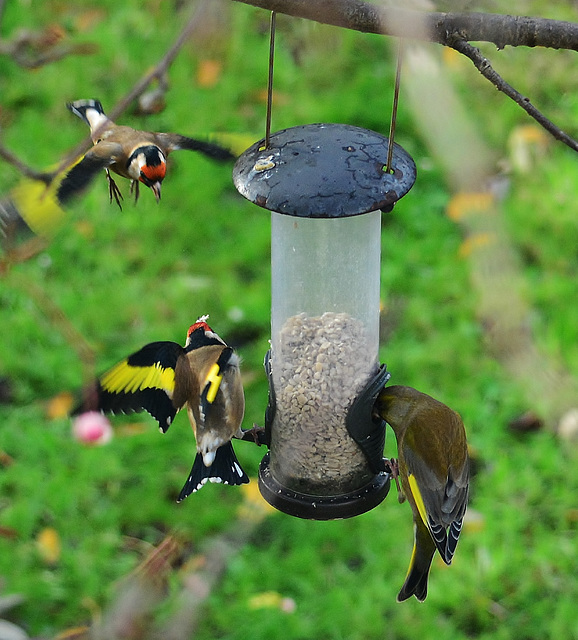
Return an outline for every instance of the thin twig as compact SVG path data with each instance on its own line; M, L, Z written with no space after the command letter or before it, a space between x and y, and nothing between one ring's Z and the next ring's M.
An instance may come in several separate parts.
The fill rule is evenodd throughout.
M36 171L23 162L14 154L3 145L0 140L0 157L13 166L25 176L36 180L40 180L48 184L52 178L52 174L50 173Z
M109 112L109 116L113 121L124 112L132 102L142 95L154 80L163 77L183 46L198 26L198 22L202 17L210 0L204 0L196 5L195 10L181 32L172 45L152 70L143 76L129 91ZM87 151L93 145L90 135L70 151L56 170L49 175L52 180L62 171L68 167L74 160Z
M67 315L49 294L35 282L26 276L13 271L8 282L20 291L26 293L29 298L33 300L44 319L48 321L52 327L56 328L76 353L83 365L85 380L92 380L94 376L94 364L95 356L94 351L83 335L76 327Z
M210 0L204 0L197 4L194 11L183 29L173 44L153 69L147 74L128 92L124 98L120 100L110 112L110 116L113 120L123 113L133 101L137 99L148 87L155 79L162 78L166 73L169 67L175 59L183 46L188 40L198 26L199 21L203 18L206 10L210 3Z
M458 40L448 45L471 60L480 73L498 89L512 99L545 129L558 140L562 142L575 151L578 151L578 142L563 131L545 116L531 103L529 99L520 93L503 79L493 68L488 59L483 56L478 48L474 47L464 40Z
M130 104L142 94L155 79L163 77L183 46L191 36L204 12L205 8L208 6L209 0L204 0L197 4L194 11L176 40L153 69L142 77L117 104L109 112L110 118L114 120L126 110ZM93 143L89 134L75 147L68 153L56 169L50 172L41 172L33 170L20 160L0 143L0 157L17 168L25 176L42 181L48 184L53 180L91 147Z

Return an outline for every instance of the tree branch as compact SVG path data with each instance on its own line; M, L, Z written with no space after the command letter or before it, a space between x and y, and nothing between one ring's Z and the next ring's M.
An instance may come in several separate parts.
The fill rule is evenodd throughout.
M503 79L493 68L488 59L484 57L476 47L474 47L464 40L458 40L449 46L450 46L470 59L483 76L491 82L496 88L504 93L513 100L544 128L558 140L562 142L575 151L578 151L578 142L563 131L547 118L531 103L529 99L520 93Z
M508 45L578 50L578 24L569 22L539 18L481 13L431 13L379 6L360 0L277 0L233 0L261 8L336 26L364 32L429 41L447 45L458 37L463 40L492 42L500 49Z
M195 10L174 42L161 59L152 70L143 76L115 106L109 113L109 117L114 120L125 111L132 101L139 97L155 79L163 77L183 46L197 27L209 0L205 0L196 6ZM73 149L67 155L58 167L50 172L41 172L33 169L24 163L0 142L0 157L15 167L25 176L42 181L48 184L89 148L93 144L89 134Z
M141 95L155 79L162 78L184 45L198 26L206 8L209 0L202 0L195 8L191 16L174 42L153 69L144 75L114 107L109 111L108 116L115 121L128 107L131 103ZM77 158L88 150L93 143L90 134L68 153L56 170L49 175L50 179L54 179L60 172L64 170Z
M434 12L430 13L374 5L360 0L283 0L233 0L257 7L344 28L365 32L438 43L450 47L469 58L484 77L514 101L554 137L578 152L578 142L563 131L541 113L529 100L510 85L495 71L488 60L468 41L482 41L494 43L500 50L507 46L523 46L578 50L578 23L539 18L492 14L472 13L455 14Z
M24 163L19 158L3 145L0 137L0 158L4 159L8 163L12 165L25 176L33 179L40 180L48 184L53 176L49 173L36 171Z

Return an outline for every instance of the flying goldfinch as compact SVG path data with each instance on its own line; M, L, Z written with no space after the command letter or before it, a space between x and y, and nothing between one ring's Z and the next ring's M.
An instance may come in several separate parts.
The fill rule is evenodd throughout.
M217 144L196 139L173 133L159 133L137 130L127 126L117 125L106 116L99 100L77 100L67 104L68 109L89 125L94 145L70 171L60 185L57 194L59 201L64 202L87 186L98 172L104 168L108 180L110 201L114 198L120 208L121 192L110 174L111 171L131 181L131 192L135 190L135 202L139 195L139 182L152 189L158 203L161 193L161 185L167 171L166 158L172 151L183 149L197 151L218 161L228 161L236 159L234 154Z
M191 472L178 498L179 502L208 482L238 485L250 482L235 456L231 441L233 437L242 438L244 433L241 427L244 411L244 397L239 368L239 358L233 351L206 323L207 316L203 316L188 329L185 347L173 342L164 341L151 343L129 356L100 377L82 405L74 410L72 415L91 410L99 410L105 413L126 413L146 410L157 420L163 433L167 431L177 412L186 406L188 415L197 442L197 452Z
M379 395L375 407L379 416L391 426L396 436L398 448L398 462L392 461L391 466L395 478L400 477L403 495L411 505L414 520L415 536L414 546L406 579L397 597L399 603L414 595L420 602L426 599L429 570L436 548L447 565L451 563L461 531L468 498L469 484L469 461L465 430L461 418L456 412L433 398L410 387L402 386L388 386Z

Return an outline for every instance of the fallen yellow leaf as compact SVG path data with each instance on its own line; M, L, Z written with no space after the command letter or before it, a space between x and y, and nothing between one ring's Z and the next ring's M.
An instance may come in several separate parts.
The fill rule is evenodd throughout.
M75 29L81 32L85 32L94 28L97 24L106 19L107 13L102 9L93 8L83 11L76 16L74 22Z
M475 533L479 532L483 530L485 526L485 519L482 513L471 508L468 508L465 515L464 520L464 530L468 533Z
M277 91L273 91L272 100L273 105L281 106L286 105L290 103L290 99L287 93ZM259 102L266 103L268 97L268 93L267 89L263 89L256 92L256 97Z
M128 423L120 426L115 429L115 435L122 437L128 437L142 434L147 432L151 432L151 425L144 422L135 422L131 423Z
M46 527L40 531L36 538L36 542L40 557L47 564L54 565L59 561L61 554L61 543L59 534L54 528Z
M86 239L92 239L94 235L95 229L94 225L91 221L83 220L79 220L75 222L74 226L76 230L80 235Z
M463 56L455 50L448 47L443 47L442 52L442 60L445 65L449 68L454 70L466 67L463 63Z
M542 128L534 125L525 125L514 128L508 139L508 146L510 162L513 168L523 173L527 173L535 169L536 165L545 157L550 140Z
M248 605L249 609L278 609L286 613L293 613L296 608L296 602L291 598L285 597L274 591L268 591L253 595L250 599L249 597Z
M469 236L464 240L459 248L459 255L464 258L469 257L476 249L484 247L496 241L496 237L495 234L486 232L480 232Z
M459 192L452 197L446 209L447 216L452 220L457 222L462 219L467 215L483 213L489 213L493 211L494 197L492 193L488 192Z
M249 598L248 605L250 609L271 608L277 608L281 600L281 596L278 592L272 591L267 591L255 595Z
M53 640L84 640L90 638L90 627L86 626L77 626L79 627L70 628L65 630L57 635Z
M221 76L222 70L222 65L221 61L213 59L205 59L200 61L197 70L196 79L198 86L205 88L210 88L215 86L218 82Z
M251 479L250 483L239 486L244 496L244 500L238 510L238 516L254 522L258 522L270 514L276 512L276 509L266 502L261 495L258 487L258 483L256 479Z
M72 394L68 392L62 392L50 399L46 406L46 415L48 419L56 419L66 417L72 409L74 404L74 398Z

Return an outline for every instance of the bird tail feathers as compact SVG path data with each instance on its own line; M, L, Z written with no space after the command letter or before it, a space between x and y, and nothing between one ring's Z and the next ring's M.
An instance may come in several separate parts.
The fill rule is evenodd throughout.
M67 108L74 114L80 118L93 129L96 127L96 119L103 121L107 119L100 101L92 99L87 99L83 100L79 100L71 103L67 103ZM97 112L94 114L87 113L91 110Z
M424 526L417 526L415 533L415 540L407 576L405 581L397 597L397 601L401 602L415 595L418 601L422 602L426 599L429 573L432 561L436 548L427 530Z
M177 501L180 502L185 499L188 495L197 491L208 482L217 483L221 483L229 485L241 485L249 482L249 479L239 463L237 459L231 441L218 448L213 463L207 467L203 462L202 454L197 453L188 479L181 491Z

